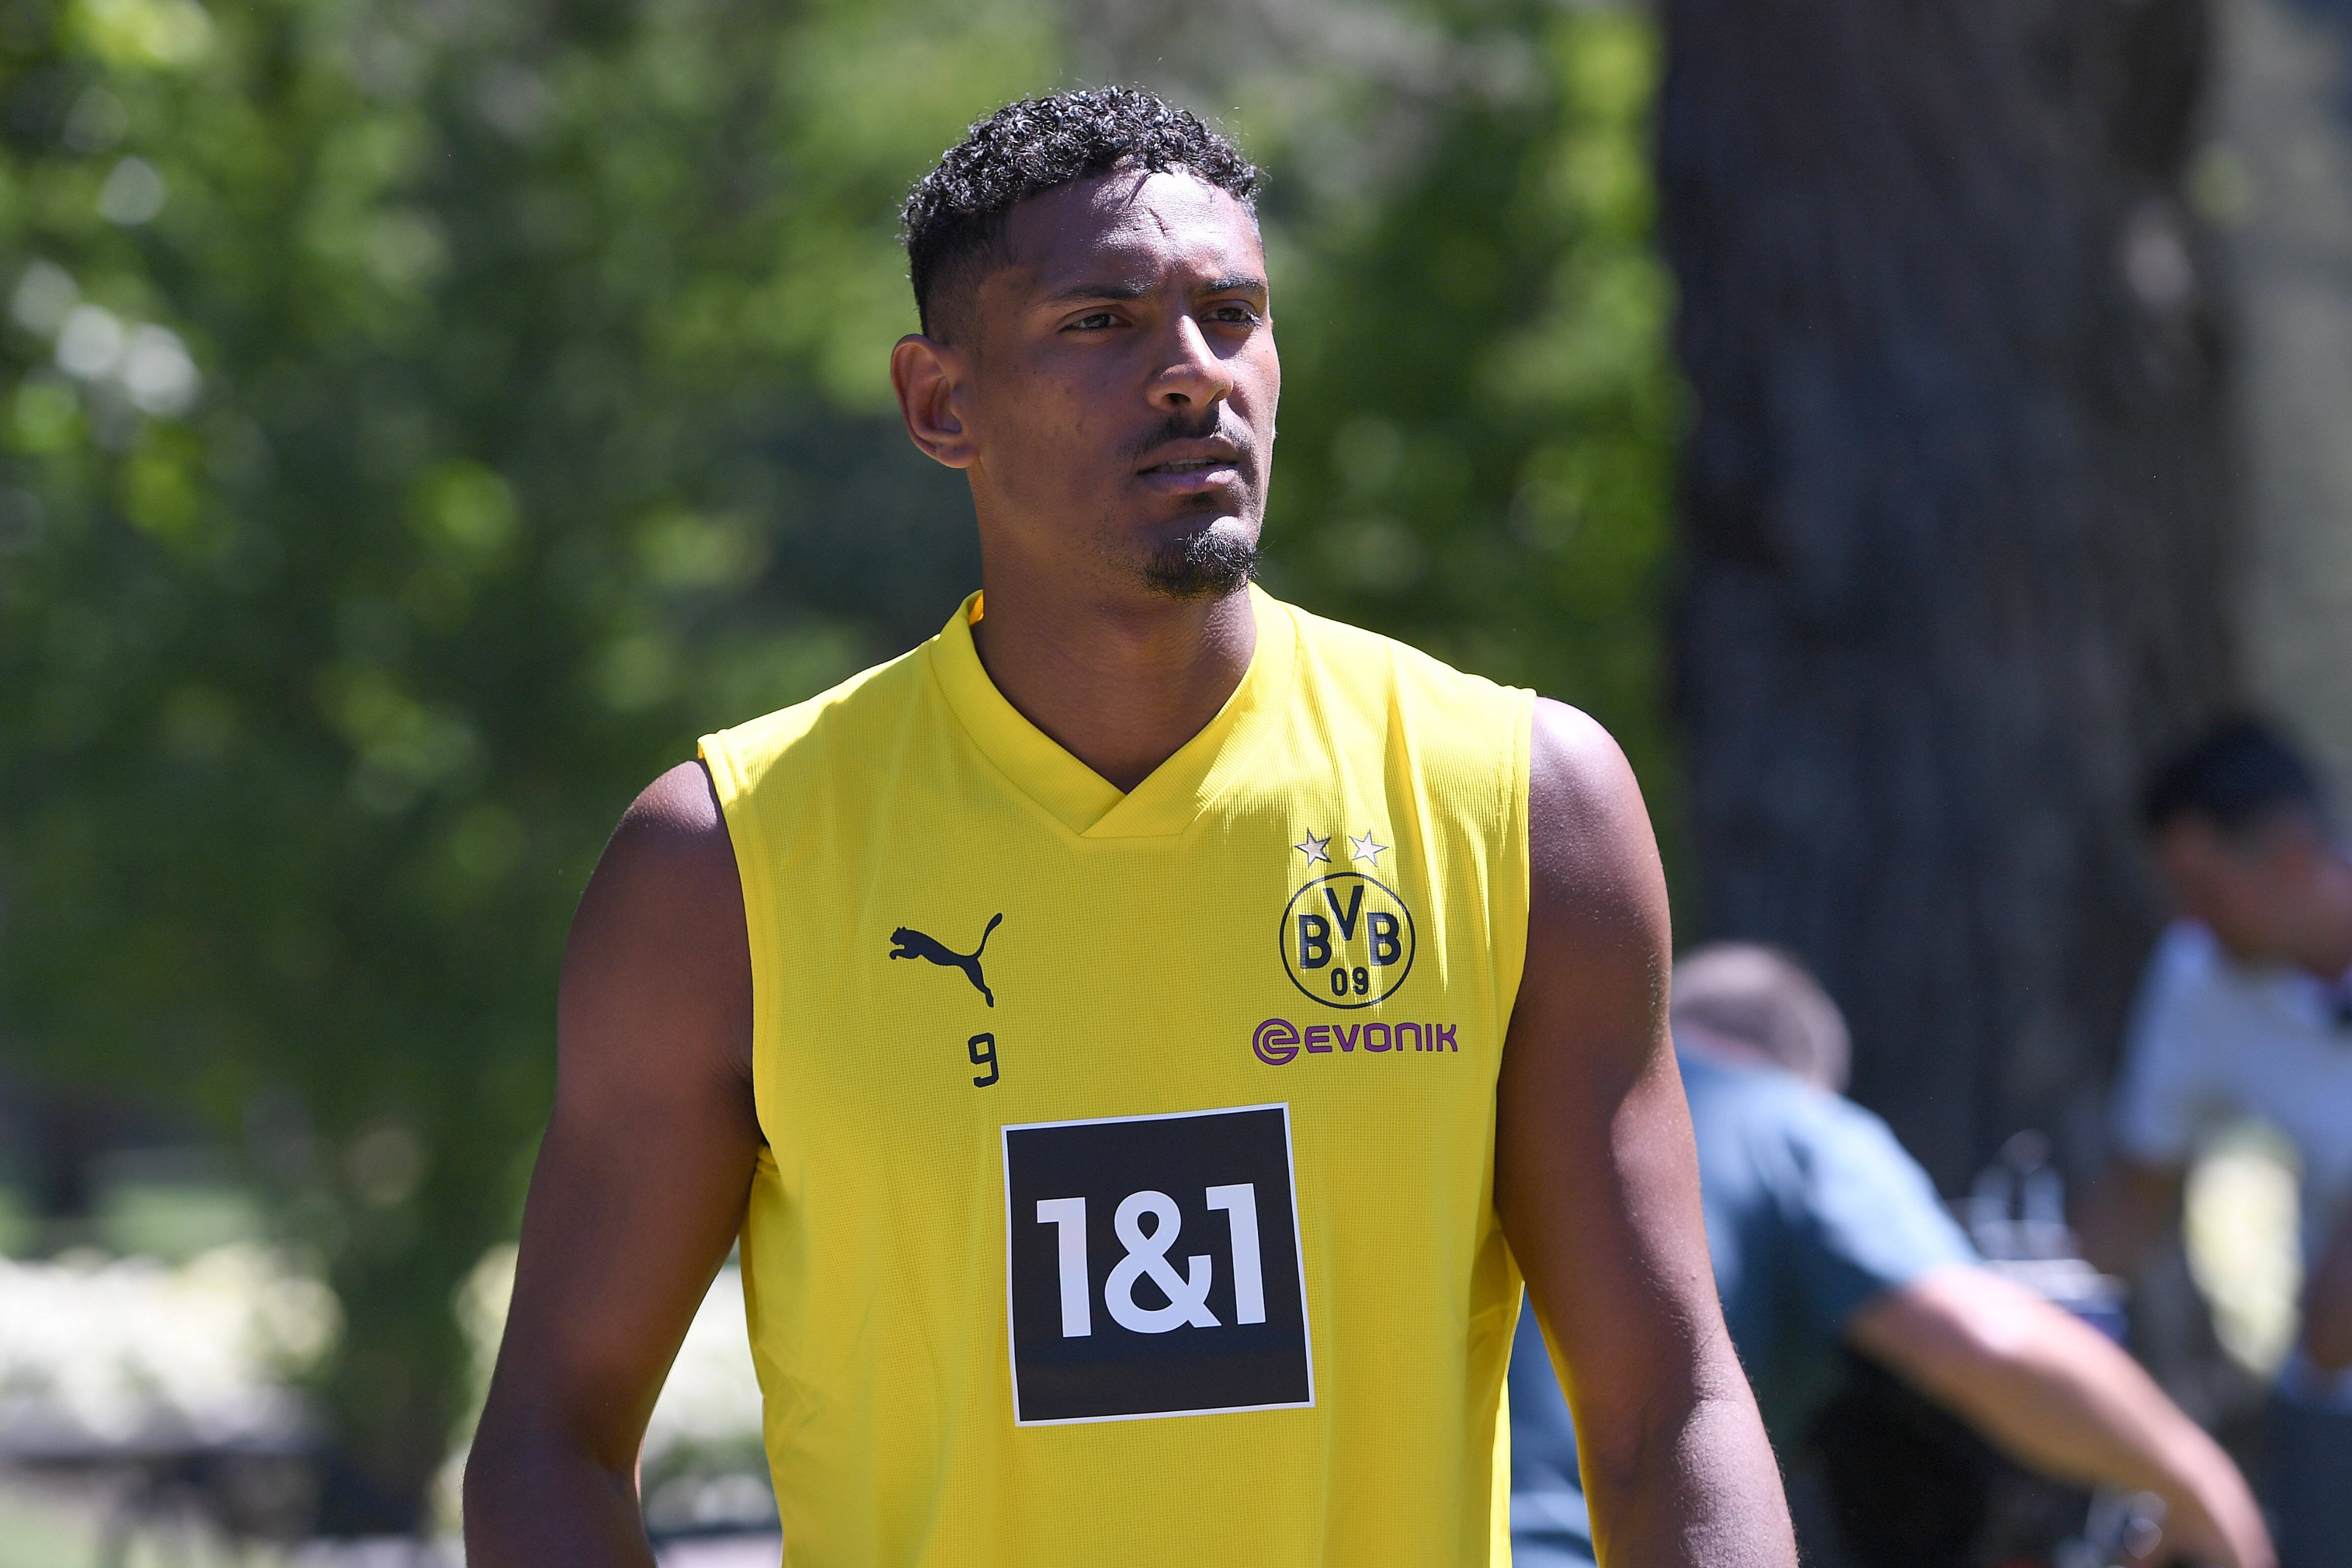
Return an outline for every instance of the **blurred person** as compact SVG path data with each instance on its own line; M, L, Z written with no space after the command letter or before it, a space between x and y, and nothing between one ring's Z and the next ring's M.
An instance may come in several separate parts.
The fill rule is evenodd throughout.
M1696 949L1675 966L1671 1017L1697 1143L1706 1229L1724 1313L1777 1452L1793 1461L1841 1378L1842 1346L1870 1359L2030 1469L2078 1484L2105 1484L2156 1493L2167 1503L2167 1550L2229 1568L2272 1568L2273 1555L2258 1507L2232 1462L2123 1352L2093 1327L1983 1266L1921 1169L1878 1117L1843 1097L1850 1052L1846 1026L1833 1001L1799 964L1775 948L1721 943ZM1592 1424L1570 1419L1534 1314L1522 1316L1509 1374L1516 1560L1521 1568L1590 1568L1594 1553L1583 1528L1578 1441Z
M982 586L924 646L801 706L710 737L628 810L582 900L562 981L556 1100L526 1207L511 1314L466 1479L474 1565L646 1563L632 1467L647 1411L698 1300L738 1237L783 1535L794 1563L1500 1563L1509 1552L1497 1428L1521 1270L1580 1396L1602 1540L1625 1563L1792 1568L1795 1553L1769 1447L1706 1281L1696 1166L1663 1005L1669 946L1664 883L1637 786L1612 742L1581 716L1278 603L1252 589L1280 383L1252 166L1195 117L1120 89L1015 102L976 126L909 196L904 218L921 330L897 344L891 372L912 441L969 478L982 546Z
M2128 1273L2179 1223L2185 1175L2200 1136L2221 1120L2254 1116L2283 1131L2300 1153L2305 1287L2303 1333L2273 1392L2269 1466L2283 1562L2290 1568L2352 1565L2352 861L2334 834L2318 776L2278 735L2254 720L2222 724L2154 772L2144 793L2141 816L2179 915L2158 942L2130 1030L2111 1113L2112 1162L2080 1216L2086 1250L2100 1266Z

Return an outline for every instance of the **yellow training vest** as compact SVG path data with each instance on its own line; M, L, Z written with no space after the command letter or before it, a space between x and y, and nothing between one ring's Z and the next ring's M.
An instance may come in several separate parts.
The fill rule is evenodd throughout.
M1520 1290L1491 1198L1495 1079L1525 954L1530 695L1459 674L1400 644L1308 615L1252 591L1259 639L1248 674L1211 725L1124 797L1008 705L975 655L970 601L936 639L818 697L701 742L740 866L754 976L756 1108L764 1136L742 1238L745 1292L788 1561L801 1568L881 1565L1398 1565L1507 1563L1507 1432L1501 1395Z

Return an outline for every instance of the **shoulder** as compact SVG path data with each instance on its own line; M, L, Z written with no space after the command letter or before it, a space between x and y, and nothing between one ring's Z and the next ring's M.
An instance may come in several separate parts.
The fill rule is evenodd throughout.
M1773 1065L1727 1061L1678 1039L1676 1056L1695 1119L1749 1150L1791 1152L1876 1121L1867 1111Z
M930 680L927 643L900 656L871 667L806 700L702 737L700 750L721 803L730 802L781 769L788 772L891 724L924 695Z
M1571 807L1617 802L1629 789L1638 800L1638 787L1621 748L1606 729L1582 711L1551 698L1536 698L1531 716L1531 788L1540 789L1554 805Z
M704 766L686 761L664 772L640 793L622 815L583 895L574 940L596 941L610 933L636 944L705 948L716 938L743 943L743 915L737 863L725 819Z
M1475 727L1490 737L1494 724L1523 727L1532 694L1461 670L1402 641L1317 615L1260 593L1259 612L1286 615L1294 625L1303 674L1322 704L1357 706L1374 716L1401 715L1418 730L1441 730L1453 725Z
M1710 1210L1729 1209L1799 1244L1797 1257L1810 1259L1807 1287L1832 1324L1883 1290L1902 1285L1936 1266L1975 1260L1975 1252L1937 1193L1932 1179L1881 1118L1859 1104L1775 1068L1725 1064L1686 1049L1680 1054Z
M1534 703L1526 786L1528 970L1531 979L1546 976L1570 1006L1587 1005L1592 984L1631 987L1645 1008L1663 1019L1671 936L1665 883L1646 809L1630 765L1609 734L1589 716L1555 701ZM1645 1024L1643 1050L1652 1044Z
M598 877L621 876L632 881L695 878L722 868L730 880L734 870L725 825L709 775L698 762L684 762L668 768L642 791L624 812L599 864Z
M1597 873L1606 877L1625 865L1628 857L1654 865L1656 858L1651 826L1638 783L1621 748L1602 727L1581 711L1550 699L1536 699L1531 718L1528 786L1531 875L1538 888L1549 878L1563 891Z
M1775 1067L1723 1062L1687 1047L1677 1053L1696 1122L1736 1133L1742 1146L1759 1158L1787 1161L1793 1171L1807 1171L1827 1159L1847 1166L1860 1163L1908 1180L1924 1173L1882 1118L1860 1104Z
M622 816L582 897L567 948L560 1022L563 1056L578 1073L592 1061L609 1068L633 1061L632 1030L611 1027L615 1020L656 1017L714 1047L713 1063L740 1075L748 1071L751 998L747 926L735 852L709 779L701 764L688 761L667 770L639 794Z

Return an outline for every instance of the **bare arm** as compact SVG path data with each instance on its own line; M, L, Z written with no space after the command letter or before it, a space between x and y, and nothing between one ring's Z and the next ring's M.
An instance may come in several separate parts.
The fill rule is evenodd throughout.
M646 1424L676 1349L740 1228L760 1141L749 1075L751 986L745 923L733 853L705 773L690 762L656 779L625 814L584 894L567 949L560 998L556 1100L527 1199L514 1297L496 1371L465 1478L466 1546L475 1568L652 1568L636 1496L635 1465Z
M2166 1543L2193 1559L2230 1568L2273 1568L2275 1557L2258 1508L2237 1468L2209 1437L2175 1406L2129 1356L2080 1320L1986 1269L1965 1266L1944 1269L1866 1303L1847 1322L1848 1342L1971 1424L1997 1446L2032 1469L2074 1481L2153 1491L2167 1501Z
M1603 1563L1658 1568L1791 1568L1796 1555L1774 1459L1720 1315L1701 1217L1694 1140L1665 1024L1671 937L1664 881L1639 789L1613 742L1584 716L1549 701L1537 707L1530 800L1531 900L1528 959L1498 1082L1496 1197L1504 1228L1526 1277L1573 1411L1597 1542Z
M2327 1372L2340 1372L2352 1364L2352 1211L2338 1223L2326 1250L2315 1261L2304 1295L2304 1344L2310 1360Z

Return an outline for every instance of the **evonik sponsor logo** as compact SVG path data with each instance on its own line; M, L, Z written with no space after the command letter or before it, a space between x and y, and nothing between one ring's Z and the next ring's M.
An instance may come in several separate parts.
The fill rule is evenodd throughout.
M1253 1052L1261 1062L1276 1067L1288 1065L1303 1054L1313 1056L1390 1055L1459 1053L1457 1025L1451 1023L1371 1020L1360 1023L1315 1023L1303 1028L1282 1017L1272 1017L1256 1025L1251 1043Z

